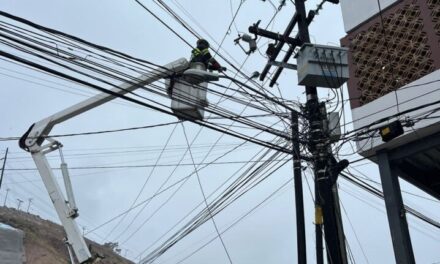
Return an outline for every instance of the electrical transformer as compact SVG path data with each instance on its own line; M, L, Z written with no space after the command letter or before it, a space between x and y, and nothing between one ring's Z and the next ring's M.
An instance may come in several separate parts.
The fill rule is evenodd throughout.
M298 85L333 88L338 88L347 81L349 77L347 53L349 49L339 47L311 44L307 43L302 46L296 56L297 60Z

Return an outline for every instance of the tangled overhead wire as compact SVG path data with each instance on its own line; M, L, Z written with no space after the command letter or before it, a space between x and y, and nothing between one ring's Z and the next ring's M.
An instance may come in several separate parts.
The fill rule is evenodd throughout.
M111 93L115 96L143 106L148 107L163 113L171 114L169 107L163 99L168 97L165 92L165 88L154 84L149 85L142 88L156 97L146 97L134 92L129 92L133 97L123 96L111 92L108 88L120 88L120 82L136 85L140 80L138 74L151 75L164 67L142 59L139 59L105 47L91 43L58 31L47 28L9 14L1 12L0 15L25 26L19 26L3 21L0 25L3 29L0 38L1 43L17 54L2 50L1 55L9 60L29 66L57 77L90 87L105 93ZM213 114L232 119L254 129L260 129L268 133L274 133L284 137L289 138L285 132L276 130L255 120L238 115L224 106L211 104L204 109ZM269 98L263 93L252 95L247 88L239 84L239 93L246 97L253 97L253 102L226 95L223 91L208 89L211 95L229 98L228 103L236 102L240 105L247 105L257 111L276 113L276 110L271 110L267 103L263 103L264 98ZM224 131L228 134L232 135L268 146L270 145L261 140L248 137L238 131L226 130L220 125L211 123L207 120L194 122L220 131ZM191 98L184 95L180 100L191 100ZM220 83L217 87L224 88ZM271 146L278 149L278 146Z

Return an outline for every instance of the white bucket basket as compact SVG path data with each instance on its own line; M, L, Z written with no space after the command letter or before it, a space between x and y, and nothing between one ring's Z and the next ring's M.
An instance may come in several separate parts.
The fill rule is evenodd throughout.
M173 112L178 116L183 119L188 119L203 120L204 116L204 109L207 105L207 87L208 83L204 82L199 84L191 84L181 79L176 79L172 91L171 100L172 98L171 107Z

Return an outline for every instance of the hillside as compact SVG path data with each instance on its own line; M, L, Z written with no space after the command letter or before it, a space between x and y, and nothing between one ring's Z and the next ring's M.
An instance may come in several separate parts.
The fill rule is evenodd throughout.
M63 228L59 225L47 220L42 219L38 216L30 214L10 208L0 207L0 222L21 230L25 232L24 244L27 264L70 264L70 262L67 249L63 241L64 236L65 237ZM108 248L87 239L87 244L92 245L93 252L105 257L98 263L107 264L131 264L134 263L120 256Z

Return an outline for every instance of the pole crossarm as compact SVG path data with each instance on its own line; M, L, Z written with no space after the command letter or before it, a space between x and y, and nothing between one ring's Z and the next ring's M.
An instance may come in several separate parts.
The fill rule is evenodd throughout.
M275 40L278 42L271 54L269 54L269 58L267 63L260 76L260 80L263 81L272 65L278 67L269 84L270 88L274 86L284 68L297 69L292 65L287 63L292 56L296 48L304 44L304 41L300 37L299 33L293 38L289 36L293 29L291 31L290 28L291 24L289 24L284 34L275 33L258 27L258 23L249 27L249 32L257 35ZM289 44L289 48L281 62L277 62L275 61L279 54L282 48L285 43ZM316 15L316 11L310 10L306 20L307 25L310 25ZM290 23L298 23L298 18L296 12L294 16ZM287 34L285 33L290 32Z
M249 32L255 34L259 36L261 36L285 43L296 46L301 45L301 41L297 38L294 38L277 33L269 31L265 29L257 27L256 23L255 25L251 26L248 28Z
M297 22L298 17L296 13L295 13L293 17L289 23L286 29L283 34L283 37L287 37L290 35L294 28ZM274 61L277 57L279 54L285 43L283 40L282 40L277 43L277 44L273 53L269 57L268 61ZM265 68L263 70L260 75L260 81L263 81L268 73L271 67L271 65L270 64L266 64Z

